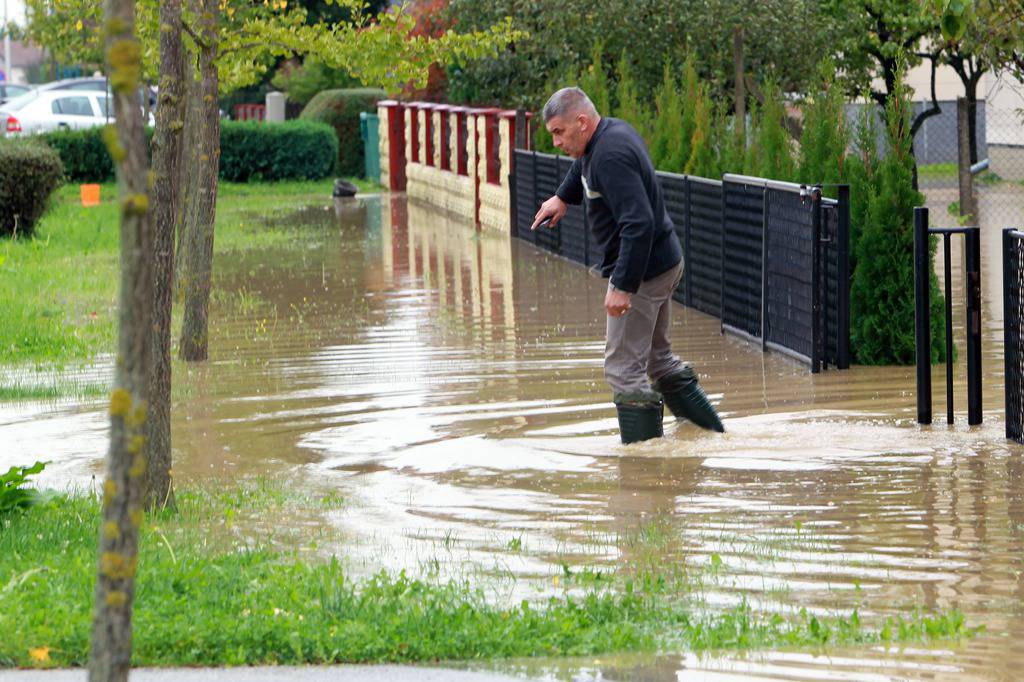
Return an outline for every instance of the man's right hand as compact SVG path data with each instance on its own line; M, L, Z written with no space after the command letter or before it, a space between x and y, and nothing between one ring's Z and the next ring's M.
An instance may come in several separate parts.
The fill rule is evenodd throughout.
M567 211L567 204L556 195L550 198L543 203L535 215L535 219L530 229L535 230L541 222L550 219L549 227L554 227L560 221Z

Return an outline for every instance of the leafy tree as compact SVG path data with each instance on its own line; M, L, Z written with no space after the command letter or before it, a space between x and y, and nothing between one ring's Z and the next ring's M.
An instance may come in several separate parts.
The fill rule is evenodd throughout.
M818 57L830 47L832 24L825 21L817 0L760 0L754 3L737 0L586 0L458 0L447 9L458 28L485 27L507 14L517 17L517 25L530 34L513 43L498 57L481 60L472 65L458 63L449 72L450 101L493 103L537 109L543 104L547 83L567 72L576 73L589 62L590 48L600 40L608 54L617 57L626 49L632 57L633 74L641 99L650 100L661 84L665 59L679 65L692 55L697 69L715 95L726 92L733 74L731 44L734 25L744 26L748 37L745 52L748 65L756 72L768 65L777 65L779 81L787 91L802 90Z
M915 357L915 307L913 249L913 208L923 204L924 197L912 187L913 161L910 139L910 104L906 87L902 82L903 68L897 68L898 77L886 109L886 127L889 151L879 162L875 187L867 206L865 223L857 248L858 259L851 290L851 340L858 362L865 364L912 364ZM944 320L942 299L933 269L929 274L931 284L932 362L944 354ZM933 239L929 249L933 256L936 244Z

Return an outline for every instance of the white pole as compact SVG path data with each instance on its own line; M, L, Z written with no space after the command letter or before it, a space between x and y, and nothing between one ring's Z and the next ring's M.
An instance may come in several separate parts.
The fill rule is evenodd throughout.
M5 78L9 83L12 79L11 70L11 47L8 26L9 19L8 14L8 0L4 0L4 70Z

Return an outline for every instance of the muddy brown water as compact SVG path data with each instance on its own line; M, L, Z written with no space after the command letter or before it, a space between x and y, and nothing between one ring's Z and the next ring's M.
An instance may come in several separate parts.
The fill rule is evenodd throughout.
M342 540L318 551L338 551L355 574L399 569L436 578L467 577L487 585L497 599L533 598L560 591L565 570L599 572L671 567L686 574L708 609L746 599L760 609L847 614L856 607L865 620L921 608L959 608L987 633L968 641L935 646L744 654L633 656L495 663L502 670L561 679L725 680L798 679L1019 679L1024 659L1024 449L1003 438L1001 304L998 229L983 232L985 424L967 428L963 362L957 364L958 423L945 426L943 368L934 368L935 426L916 426L913 368L860 368L811 376L801 364L720 332L717 320L680 306L674 309L673 340L677 352L699 368L707 391L719 405L729 433L720 436L666 421L666 439L627 447L619 445L613 408L602 375L604 281L580 267L503 236L477 233L462 221L395 197L369 198L297 211L295 244L220 256L218 261L210 363L175 369L174 476L181 482L268 475L309 490L333 489L348 499L344 509L317 519L280 519L280 523L330 524ZM91 487L100 476L106 444L106 417L101 400L0 403L0 468L48 458L47 486ZM959 283L956 279L958 333L962 333Z

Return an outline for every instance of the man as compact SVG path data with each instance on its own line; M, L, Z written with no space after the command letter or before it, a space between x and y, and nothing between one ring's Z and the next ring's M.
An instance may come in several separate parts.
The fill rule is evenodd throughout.
M578 204L584 199L593 236L603 251L602 275L610 279L605 300L607 325L605 376L612 389L624 444L662 436L663 398L677 419L688 419L707 429L724 432L721 421L699 385L694 370L672 353L669 338L671 297L682 276L682 251L671 220L667 214L655 171L641 136L623 120L601 117L584 91L572 86L555 92L544 106L543 118L557 148L576 159L554 196L543 203L535 215L532 230L546 222L553 227L563 218L569 204Z

